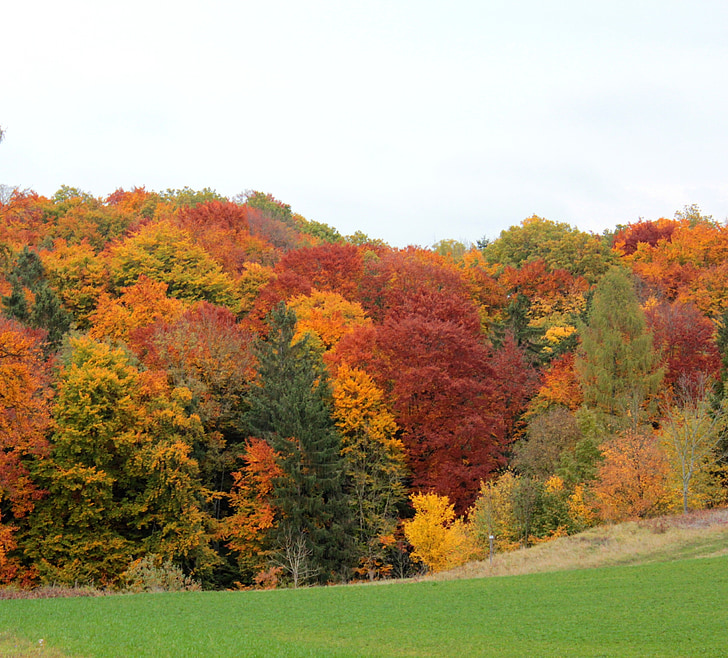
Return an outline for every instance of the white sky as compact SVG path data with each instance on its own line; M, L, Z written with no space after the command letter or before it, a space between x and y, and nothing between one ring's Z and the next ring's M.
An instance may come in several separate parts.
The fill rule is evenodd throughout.
M444 237L469 241L491 236L534 213L596 232L643 217L669 216L691 202L721 221L728 217L728 4L725 0L537 1L319 0L129 0L114 3L97 0L7 0L0 11L0 124L8 131L0 149L0 184L30 188L49 197L64 183L104 197L119 187L145 186L151 190L210 187L229 197L249 188L269 192L308 218L328 223L347 235L359 230L397 245L430 245Z

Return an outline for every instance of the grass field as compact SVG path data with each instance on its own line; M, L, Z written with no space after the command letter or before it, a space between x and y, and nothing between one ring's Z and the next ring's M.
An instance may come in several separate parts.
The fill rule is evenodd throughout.
M458 656L728 656L728 556L652 564L490 578L292 590L129 595L88 598L8 600L0 602L0 655L22 656Z

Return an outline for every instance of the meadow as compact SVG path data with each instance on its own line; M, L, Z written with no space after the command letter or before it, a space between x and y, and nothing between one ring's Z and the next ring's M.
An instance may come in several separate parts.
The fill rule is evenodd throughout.
M728 556L651 564L485 578L270 591L168 593L56 599L7 600L0 603L0 655L33 656L563 656L726 656L728 648Z

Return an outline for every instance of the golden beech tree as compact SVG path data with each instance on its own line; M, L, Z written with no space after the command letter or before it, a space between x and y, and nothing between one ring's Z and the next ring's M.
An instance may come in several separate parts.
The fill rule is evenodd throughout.
M351 499L356 525L357 542L362 553L363 568L367 570L368 577L373 578L375 566L382 557L383 539L395 531L397 506L404 498L403 480L406 472L403 442L396 437L397 427L394 417L386 406L383 393L365 371L344 364L339 368L334 385L334 419L343 439L341 451L345 461L345 474L352 493Z
M236 306L232 279L205 249L195 243L189 233L167 221L144 225L137 233L110 247L107 256L111 289L116 290L135 284L141 275L166 283L171 297L190 302L204 300L214 304L230 307Z
M469 560L475 553L474 543L468 534L465 522L460 518L456 518L454 507L449 501L448 497L430 493L415 493L409 497L416 512L413 519L404 523L405 536L414 549L412 556L416 561L420 561L433 573L457 567Z
M76 245L68 245L65 240L60 239L55 241L53 250L41 253L42 262L46 269L50 283L59 296L65 308L73 314L79 328L87 329L89 325L89 316L97 306L99 298L107 287L108 274L103 259L95 253L91 245L86 242Z
M605 444L602 448L604 460L599 468L597 478L593 485L597 508L602 519L606 521L618 521L655 516L668 511L670 496L668 483L669 465L666 455L661 449L655 436L651 430L643 431L628 430Z
M200 482L198 465L192 454L203 448L205 439L199 419L184 412L190 393L184 389L170 390L164 373L136 369L127 351L84 337L71 340L72 353L60 376L55 414L55 429L48 458L38 462L34 475L49 495L37 504L22 549L36 565L44 582L114 584L131 561L146 554L157 554L202 577L216 559L208 545L212 531L212 521L203 509L210 494Z

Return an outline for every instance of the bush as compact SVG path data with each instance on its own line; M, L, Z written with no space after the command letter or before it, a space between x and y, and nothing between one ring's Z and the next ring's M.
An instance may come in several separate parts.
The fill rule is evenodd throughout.
M181 569L168 560L164 560L158 555L150 554L133 562L130 566L122 575L123 591L132 593L153 592L199 591L202 587L189 576L185 576Z

